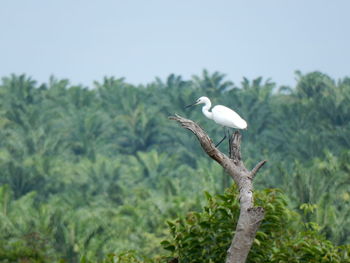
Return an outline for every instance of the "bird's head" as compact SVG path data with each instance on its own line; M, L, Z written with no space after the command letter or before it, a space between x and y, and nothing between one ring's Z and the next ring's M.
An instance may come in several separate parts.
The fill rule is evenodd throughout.
M208 97L203 96L199 98L198 98L196 102L196 104L204 104L209 102L207 101L210 101Z
M205 104L209 102L210 102L209 98L204 96L201 97L196 100L197 101L191 104L186 106L185 108L186 108L196 105L201 104Z

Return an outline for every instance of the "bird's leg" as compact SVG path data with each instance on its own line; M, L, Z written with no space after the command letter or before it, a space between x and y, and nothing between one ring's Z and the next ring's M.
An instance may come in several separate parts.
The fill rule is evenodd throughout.
M231 134L231 133L230 129L225 130L227 131L227 135L230 140Z
M218 147L226 138L227 137L226 134L225 135L215 146L216 147Z
M226 129L224 126L224 137L214 146L217 147L226 139L227 136L226 133Z
M229 129L228 128L228 133L229 143L228 148L229 146L229 156L231 156L231 146L233 138L231 132L233 132Z

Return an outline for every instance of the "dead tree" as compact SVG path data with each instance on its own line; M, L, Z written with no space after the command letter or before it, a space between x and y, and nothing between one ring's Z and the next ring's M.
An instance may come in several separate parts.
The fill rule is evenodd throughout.
M256 174L266 161L261 161L250 171L245 167L241 157L240 145L241 141L241 134L237 131L229 138L229 157L217 149L209 137L198 124L188 119L186 119L178 115L169 117L169 118L178 122L185 128L193 132L197 137L203 149L210 157L221 165L227 173L234 181L238 187L239 191L240 213L234 236L230 246L227 252L226 263L244 263L246 260L250 249L252 245L259 226L264 217L264 209L261 207L254 207L253 190L253 180Z

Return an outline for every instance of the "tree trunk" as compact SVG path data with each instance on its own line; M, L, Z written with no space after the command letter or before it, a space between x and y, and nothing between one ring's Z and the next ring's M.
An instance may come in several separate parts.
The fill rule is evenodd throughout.
M252 245L258 228L264 217L264 209L261 207L254 207L253 190L253 179L260 168L264 165L266 161L262 161L256 165L254 169L250 171L245 167L241 157L240 147L241 139L241 134L237 131L229 138L229 157L218 150L209 137L200 126L191 120L190 120L177 115L169 117L169 118L178 122L185 128L193 132L197 137L204 151L214 160L220 164L237 185L239 190L240 213L234 236L230 247L227 252L226 263L244 263L246 260L250 249Z

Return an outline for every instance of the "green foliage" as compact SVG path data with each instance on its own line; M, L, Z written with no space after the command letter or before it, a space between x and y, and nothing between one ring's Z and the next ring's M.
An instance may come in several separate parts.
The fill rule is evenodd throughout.
M286 197L279 191L275 189L267 189L267 190L255 192L256 203L265 208L266 215L258 231L252 248L248 257L248 262L326 262L349 262L350 246L346 247L336 247L329 241L319 234L319 226L315 223L311 223L303 224L299 215L294 212L287 207ZM171 251L173 257L178 258L180 262L224 262L227 250L230 245L239 214L239 208L237 190L235 187L228 188L224 195L219 195L213 196L206 192L207 204L202 212L197 212L189 213L186 218L168 222L172 237L172 239L163 241L162 244L165 249Z
M208 133L215 143L222 137L222 130L204 117L199 108L186 111L183 107L202 95L210 96L214 104L223 104L233 108L249 122L249 130L243 132L242 153L247 166L252 167L258 160L267 159L268 163L256 178L256 188L261 189L280 187L287 195L289 207L298 212L302 223L317 222L320 232L337 245L349 244L350 228L349 209L350 193L348 189L350 170L350 78L335 81L319 71L307 74L297 73L296 87L277 87L275 83L260 77L252 80L244 79L238 87L218 72L205 72L188 80L173 74L164 80L158 79L146 85L135 86L127 83L123 78L105 78L90 89L51 77L47 83L39 85L29 77L13 75L3 78L0 87L0 249L4 261L54 262L61 259L67 262L77 262L81 259L96 263L112 252L108 260L116 257L142 261L164 253L159 243L168 236L166 221L185 216L187 211L194 211L189 217L193 220L203 220L203 226L194 228L194 234L201 231L226 244L231 239L232 231L215 232L215 224L228 224L233 232L237 200L232 200L234 207L221 209L219 213L212 207L213 218L199 212L204 203L202 192L221 193L230 184L221 167L206 157L195 138L167 119L169 115L176 113L197 121ZM301 234L295 232L291 236L308 241L312 248L317 241L327 251L331 251L323 238L312 234L309 242L303 233L308 231L306 227ZM208 243L208 246L219 259L225 253ZM259 199L264 205L273 194L260 194ZM260 247L266 246L263 236L263 231L257 238ZM218 220L225 217L225 210L231 217L231 222ZM224 207L225 200L214 201ZM282 215L287 211L283 203ZM225 152L227 143L220 147ZM289 252L298 254L291 247ZM294 223L286 219L285 224Z

